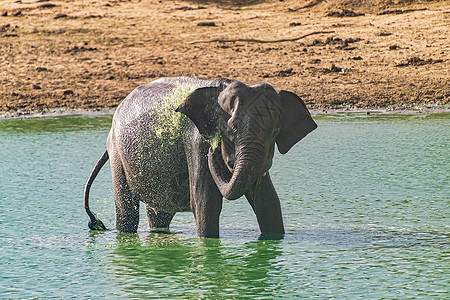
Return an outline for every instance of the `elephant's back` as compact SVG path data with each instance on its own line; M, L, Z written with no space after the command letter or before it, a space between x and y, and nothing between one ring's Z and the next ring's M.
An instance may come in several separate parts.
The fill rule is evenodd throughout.
M217 86L229 79L206 80L188 77L168 77L155 80L147 84L138 87L131 92L120 104L116 110L113 120L113 126L120 130L122 126L126 126L138 122L149 122L153 124L164 120L156 118L161 115L174 117L182 114L175 112L175 110L188 94L198 88L209 86Z
M167 212L171 212L189 209L189 193L187 165L183 142L183 132L191 121L184 115L174 111L190 92L205 83L187 78L164 78L139 87L127 96L118 108L115 113L108 143L108 148L112 147L121 154L121 160L126 170L127 176L136 193L141 195L141 200L156 208Z
M175 77L173 78L162 78L136 88L120 103L114 115L113 125L117 126L131 124L137 120L144 121L150 116L162 113L162 106L166 106L165 108L181 103L182 98L177 98L177 96L181 96L198 87L206 84L204 81L193 78L185 77Z
M190 92L205 84L202 80L185 77L177 78L162 78L141 86L132 91L121 103L114 114L111 131L110 135L114 136L115 146L121 148L121 151L127 152L127 159L135 157L136 153L152 151L157 148L170 148L179 147L182 142L182 133L185 127L190 121L186 116L175 111L178 106Z

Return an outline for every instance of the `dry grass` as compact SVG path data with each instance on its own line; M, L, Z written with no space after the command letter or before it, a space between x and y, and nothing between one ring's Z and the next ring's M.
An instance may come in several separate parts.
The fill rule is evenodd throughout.
M297 92L310 107L368 107L391 106L398 108L420 105L450 105L449 68L450 5L448 1L390 1L386 0L270 1L255 1L253 5L240 5L248 2L183 1L133 0L128 1L108 0L89 1L83 0L41 2L32 0L18 3L14 0L0 2L0 24L0 111L39 111L57 108L71 108L92 109L116 106L135 87L162 76L193 75L206 78L230 77L251 84L265 80L278 88ZM308 37L299 41L269 44L239 42L233 43L210 43L188 45L190 41L218 38L287 39L315 31L335 31L335 33ZM328 13L344 9L366 14L358 17L326 17ZM414 65L407 62L420 60L431 63ZM197 26L200 22L214 23L216 26ZM377 13L393 10L381 16Z

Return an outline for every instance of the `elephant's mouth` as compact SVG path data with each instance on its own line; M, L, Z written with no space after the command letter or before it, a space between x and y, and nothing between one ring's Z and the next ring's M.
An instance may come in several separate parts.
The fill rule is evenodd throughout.
M220 150L221 156L224 163L230 173L233 174L234 170L235 162L235 148L232 142L226 139L227 138L223 138L220 142L219 147L216 148ZM261 177L265 177L267 174L268 170L270 167L270 165L266 166L265 167L265 163L262 171L261 175ZM211 153L214 149L210 149Z
M233 144L225 139L224 138L221 142L220 148L221 152L221 156L225 165L230 172L232 173L234 172L235 158L235 150Z
M225 164L225 165L231 174L234 172L234 168L235 160L234 151L231 152L233 153L228 153L224 148L227 146L222 146L221 149L221 154L223 161ZM262 178L263 177L267 176L268 168L264 168L264 170L262 174ZM212 150L214 149L210 148L210 152L214 151ZM224 143L222 143L220 144L224 145Z

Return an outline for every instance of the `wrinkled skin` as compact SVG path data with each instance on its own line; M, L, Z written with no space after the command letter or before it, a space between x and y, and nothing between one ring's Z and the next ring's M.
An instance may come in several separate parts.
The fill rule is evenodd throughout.
M302 100L294 94L286 91L276 92L272 86L266 83L250 86L234 80L222 79L210 81L182 77L178 78L164 78L138 88L123 101L115 113L111 130L107 142L107 153L110 158L116 207L116 228L122 232L136 232L138 223L138 210L140 201L145 203L150 228L168 227L176 212L191 210L195 215L198 237L219 237L219 219L223 198L233 200L245 195L256 215L262 234L283 234L284 230L279 200L268 173L271 166L276 144L279 151L283 154L306 135L317 127ZM173 113L187 116L178 129L179 135L172 135L170 141L158 132L161 121L159 109L168 93L181 84L192 86L191 92Z

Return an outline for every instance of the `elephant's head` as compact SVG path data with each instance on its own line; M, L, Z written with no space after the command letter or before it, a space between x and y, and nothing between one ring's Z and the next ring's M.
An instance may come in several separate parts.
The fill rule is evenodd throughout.
M295 94L285 91L276 92L272 86L266 83L250 86L238 81L229 81L218 87L209 87L199 88L186 97L177 110L190 118L196 126L203 137L211 143L208 158L210 172L223 197L231 200L236 199L257 188L263 177L271 166L276 142L279 152L284 154L296 143L317 127L303 101Z

